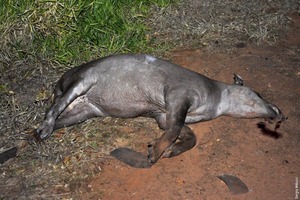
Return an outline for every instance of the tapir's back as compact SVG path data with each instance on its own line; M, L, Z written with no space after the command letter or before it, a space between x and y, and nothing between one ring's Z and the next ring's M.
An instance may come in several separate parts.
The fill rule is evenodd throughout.
M165 60L146 55L134 54L136 55L128 54L124 54L120 55L116 55L108 57L91 64L92 66L86 72L91 74L88 77L105 90L109 84L110 91L115 90L119 91L126 90L135 91L132 89L139 90L139 93L148 91L149 95L158 94L163 94L163 91L166 86L184 86L189 89L194 86L197 87L200 85L205 88L206 82L210 82L213 81L201 75Z
M98 81L102 80L106 82L120 82L125 81L122 83L131 82L138 82L141 84L151 86L149 85L163 84L163 85L167 84L167 81L173 81L172 85L173 84L178 83L183 83L186 81L194 81L196 82L208 80L206 77L177 65L165 60L153 57L148 55L136 54L121 54L107 57L93 63L93 74L97 77Z
M206 81L213 81L202 75L184 68L180 66L165 60L153 57L148 55L138 54L121 54L119 55L114 55L99 59L73 68L65 73L61 78L60 82L66 81L67 77L74 77L71 79L77 79L86 78L94 82L101 83L108 83L114 85L114 83L122 82L125 83L134 82L150 86L158 84L162 84L164 85L169 81L173 81L172 85L173 84L178 83L182 83L186 81L193 81L197 82ZM69 83L64 83L65 86ZM69 80L72 82L74 80Z

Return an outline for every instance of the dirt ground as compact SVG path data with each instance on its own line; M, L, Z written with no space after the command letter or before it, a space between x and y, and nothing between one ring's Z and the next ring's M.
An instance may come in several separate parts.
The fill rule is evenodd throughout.
M137 169L129 167L107 155L103 156L103 152L109 152L105 144L111 144L115 147L128 146L145 154L147 143L162 134L153 119L142 118L124 120L108 119L97 123L109 128L105 130L96 130L97 134L103 133L103 142L93 145L93 151L87 150L82 143L77 153L62 154L62 147L68 149L80 142L84 134L76 132L77 129L65 129L58 131L48 140L63 141L52 148L52 154L59 152L56 162L52 162L54 156L48 159L41 159L38 153L31 153L37 157L23 157L19 154L16 159L11 159L0 168L0 194L0 199L138 199L205 199L209 200L218 199L263 199L268 200L297 199L300 195L297 181L300 176L300 129L298 125L300 118L300 15L292 15L293 27L290 33L283 39L271 46L266 44L258 46L250 43L238 44L235 50L228 53L215 53L201 49L183 49L170 52L166 55L173 62L217 80L232 84L234 72L243 77L245 84L260 93L262 97L278 106L289 119L281 125L278 136L267 135L261 132L256 125L261 119L238 119L227 117L221 117L211 121L190 125L197 136L197 145L191 150L179 156L169 159L161 159L149 169ZM226 185L217 176L229 173L240 178L248 187L250 192L240 195L232 195ZM81 167L80 173L85 176L79 178L78 172L65 165L73 160ZM59 165L51 165L57 163L62 164L60 171L63 181L52 180ZM37 166L40 161L42 166L51 167L48 172L38 171ZM21 162L30 159L33 165L22 166ZM80 157L82 151L90 153L90 157L85 156ZM94 171L86 176L83 172ZM96 137L90 132L87 137ZM30 183L31 177L35 178L35 182ZM83 166L81 160L86 159ZM215 43L216 48L221 44ZM116 130L122 137L117 136ZM66 140L72 141L67 144ZM33 90L37 88L26 88ZM63 176L72 177L68 179Z
M205 52L199 49L174 51L169 54L173 62L212 78L229 83L232 83L232 74L236 73L243 77L245 84L259 92L262 96L282 109L283 113L288 116L288 120L282 124L277 137L264 134L258 129L256 124L262 120L237 119L226 117L221 117L212 121L189 125L197 135L197 144L195 148L177 157L169 159L161 159L149 169L137 169L129 167L112 158L108 158L101 167L101 173L91 178L84 184L79 185L73 191L79 198L86 199L264 199L268 200L297 199L297 179L300 175L300 130L298 124L300 120L300 17L295 15L293 19L293 31L283 40L279 42L274 46L263 45L259 47L248 44L244 47L237 48L235 52L230 54ZM232 195L224 183L216 177L223 174L233 174L245 182L250 191L241 195ZM142 134L136 134L133 142L137 150L145 152L147 143L154 138L156 134L143 132ZM148 125L154 131L156 124L150 119ZM130 133L130 127L126 130Z

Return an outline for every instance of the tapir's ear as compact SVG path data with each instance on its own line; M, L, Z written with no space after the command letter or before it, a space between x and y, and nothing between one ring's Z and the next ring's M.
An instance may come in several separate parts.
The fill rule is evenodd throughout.
M236 74L235 73L233 78L234 80L234 84L238 85L243 86L243 79L241 78L242 77Z

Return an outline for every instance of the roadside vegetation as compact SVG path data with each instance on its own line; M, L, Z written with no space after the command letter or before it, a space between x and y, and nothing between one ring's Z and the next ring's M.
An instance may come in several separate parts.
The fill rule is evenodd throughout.
M147 27L144 22L148 16L150 6L164 7L170 4L170 0L134 0L130 1L122 0L69 0L65 1L53 0L24 0L20 1L12 0L1 0L0 17L0 26L1 54L5 54L10 57L17 57L14 59L21 59L27 56L43 59L63 64L78 64L78 62L86 61L109 54L125 52L130 52L151 51L150 41L146 36Z

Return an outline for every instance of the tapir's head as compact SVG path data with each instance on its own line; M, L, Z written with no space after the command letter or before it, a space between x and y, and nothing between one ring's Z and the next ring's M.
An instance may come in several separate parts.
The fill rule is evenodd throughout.
M286 118L277 106L266 101L257 93L251 89L247 87L243 86L243 81L239 76L235 75L234 79L235 81L235 85L228 85L222 94L222 98L221 107L226 108L224 114L235 117L256 118L266 118L270 121L281 122L287 119Z

